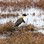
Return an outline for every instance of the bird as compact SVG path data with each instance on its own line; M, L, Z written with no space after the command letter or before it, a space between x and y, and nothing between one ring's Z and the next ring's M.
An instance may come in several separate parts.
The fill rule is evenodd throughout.
M15 23L15 24L14 28L15 27L19 26L23 21L24 23L26 22L22 19L26 16L28 16L26 14L22 14L22 17L18 19Z

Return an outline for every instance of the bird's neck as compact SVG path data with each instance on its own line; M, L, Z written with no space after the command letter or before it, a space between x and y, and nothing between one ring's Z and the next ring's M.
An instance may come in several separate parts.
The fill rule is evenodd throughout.
M22 16L23 19L25 16Z

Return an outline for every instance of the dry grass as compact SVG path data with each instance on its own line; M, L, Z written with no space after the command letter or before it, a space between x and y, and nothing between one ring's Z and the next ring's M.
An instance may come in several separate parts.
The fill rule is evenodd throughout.
M7 23L3 25L0 24L0 33L2 34L6 32L4 31L9 32L7 31L12 32L12 36L11 34L10 38L4 39L0 39L0 44L44 44L44 35L43 35L40 33L33 33L34 27L33 25L23 26L18 28L17 26L15 29L15 33L14 31L12 31L14 28L14 23L10 22ZM23 8L21 7L26 8L26 5L28 7L33 6L32 1L31 0L27 1L29 0L25 0L22 2L17 2L19 3L13 2L9 3L11 2L4 3L6 2L0 2L0 6L3 6L1 7L6 6L14 6L16 9L16 7L19 8ZM44 0L40 0L40 1L35 3L34 1L34 5L35 7L44 8ZM3 15L2 14L2 16L3 16ZM14 15L13 14L13 16L14 16ZM29 31L30 31L30 32L29 33Z
M21 33L19 35L19 31L18 33L14 33L14 36L9 37L11 38L5 39L0 39L0 44L44 44L44 35L43 35L39 33L35 33L29 32L25 33L27 32Z
M17 2L17 4L14 0L14 2L0 2L0 6L7 6L5 7L10 6L11 6L15 8L23 8L21 7L26 8L26 5L28 7L32 6L33 8L33 3L35 7L44 8L44 0L38 0L38 3L37 1L35 2L32 0L22 0L24 1L21 0L21 2Z
M0 33L3 33L5 31L11 31L11 32L15 30L15 31L19 31L21 32L24 31L22 32L29 31L33 31L34 30L34 26L32 25L25 26L17 27L14 28L15 24L14 23L10 21L10 22L5 23L7 24L0 24Z
M4 39L0 39L0 44L44 44L44 35L43 35L40 33L33 33L34 27L33 25L27 25L29 26L24 26L17 28L19 27L15 28L16 30L12 32L12 36L11 34L10 38ZM14 23L10 22L6 23L8 24L0 25L0 33L4 32L6 29L6 32L13 30L14 28L13 29ZM29 31L30 31L30 32L29 33Z
M0 18L11 17L15 17L20 16L18 14L14 15L16 14L0 14Z
M11 21L5 24L0 24L0 33L3 33L5 31L11 31L13 28L14 23L12 23Z

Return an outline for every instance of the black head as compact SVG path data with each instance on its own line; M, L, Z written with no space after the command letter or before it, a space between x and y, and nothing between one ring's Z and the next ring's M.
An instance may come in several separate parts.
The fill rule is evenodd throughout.
M25 14L21 15L24 16L28 16Z

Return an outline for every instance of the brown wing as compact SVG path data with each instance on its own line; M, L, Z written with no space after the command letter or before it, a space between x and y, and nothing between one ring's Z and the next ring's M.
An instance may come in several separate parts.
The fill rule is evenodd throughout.
M24 19L20 18L16 21L15 26L15 27L20 25L23 21L23 20Z

